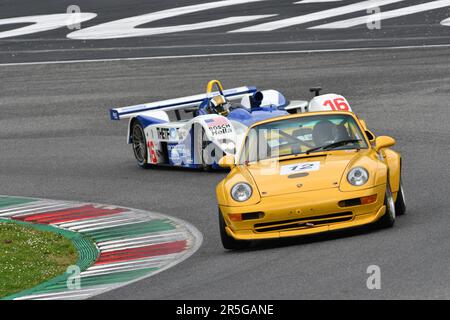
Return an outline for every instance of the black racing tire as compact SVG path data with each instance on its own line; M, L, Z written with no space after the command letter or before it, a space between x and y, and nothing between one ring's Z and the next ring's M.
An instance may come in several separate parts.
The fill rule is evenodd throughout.
M401 216L399 215L404 215L406 212L406 203L405 199L403 186L401 180L400 181L400 186L397 194L397 198L395 203L395 207L396 215Z
M138 165L142 168L149 168L148 155L147 144L145 136L145 132L141 124L137 121L132 123L131 134L131 139L133 150L134 155L136 159Z
M227 234L226 229L226 224L222 215L219 208L219 222L221 241L224 248L228 250L240 250L248 248L251 245L251 241L243 240L237 240Z
M395 223L396 215L395 204L393 199L393 195L391 190L389 180L386 185L386 190L384 204L386 207L386 211L384 215L378 220L377 225L380 228L388 228L393 227L394 223Z

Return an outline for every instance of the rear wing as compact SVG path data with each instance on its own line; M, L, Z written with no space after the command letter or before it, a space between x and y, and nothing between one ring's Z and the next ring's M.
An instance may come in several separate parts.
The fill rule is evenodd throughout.
M111 120L118 120L131 118L143 112L156 110L161 111L172 111L185 109L191 107L199 106L205 99L213 97L220 93L217 91L212 93L201 94L156 102L137 105L110 109L110 114ZM223 95L229 100L236 100L241 99L245 96L254 94L257 90L256 87L249 87L245 86L226 90L223 91Z

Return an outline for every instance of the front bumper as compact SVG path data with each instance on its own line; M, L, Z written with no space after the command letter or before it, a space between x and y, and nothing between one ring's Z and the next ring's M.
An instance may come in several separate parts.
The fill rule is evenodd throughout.
M238 240L252 240L299 236L355 227L375 222L385 214L384 198L386 185L381 185L376 187L355 192L341 192L338 188L289 194L285 195L262 198L258 204L248 206L232 207L221 205L219 207L227 226L226 231L230 236ZM377 193L377 200L372 204L343 207L338 206L339 201L369 196ZM264 218L237 221L231 221L229 215L233 214L252 213L255 212L264 212Z

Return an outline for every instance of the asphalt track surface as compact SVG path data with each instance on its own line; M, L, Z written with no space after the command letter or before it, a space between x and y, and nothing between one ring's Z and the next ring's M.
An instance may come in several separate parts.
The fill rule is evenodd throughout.
M448 99L450 91L449 48L422 48L300 54L187 58L164 60L100 62L50 65L0 66L0 194L18 195L114 204L161 212L190 222L202 232L204 240L201 248L188 260L156 276L96 297L102 299L377 299L401 298L412 299L450 298L450 247L448 182L450 178L449 160L450 118ZM126 123L110 122L107 111L110 107L141 103L201 92L208 80L218 77L227 87L254 84L261 88L273 88L281 91L289 98L309 98L308 86L321 84L327 92L337 92L347 97L353 108L377 135L391 135L397 139L396 149L402 153L404 164L403 180L408 208L407 215L399 217L393 229L377 230L367 228L318 236L256 243L251 249L239 252L226 252L220 245L214 187L227 173L208 173L191 170L160 168L142 170L135 165L130 147L125 142ZM371 264L381 267L381 290L369 290L366 285L367 269Z
M450 17L450 2L444 7L419 12L390 19L383 19L380 23L381 29L369 29L365 24L345 29L309 29L323 24L368 15L366 8L371 9L374 5L366 5L362 11L344 10L344 14L323 14L324 11L367 1L363 0L345 0L334 2L294 4L295 0L251 0L256 2L244 3L181 15L138 25L137 28L152 28L193 24L238 16L265 15L269 16L257 20L192 31L168 33L143 37L96 40L75 40L67 38L68 34L74 31L64 27L53 30L16 37L2 38L0 33L0 63L86 59L179 55L210 54L237 52L253 52L347 48L375 47L448 44L450 26L441 26L440 22ZM0 4L0 19L36 15L66 13L68 6L77 4L82 12L97 13L96 17L81 24L82 30L105 23L155 12L197 4L211 3L218 0L177 1L171 0L94 0L58 0L56 5L54 1L16 0L3 0ZM265 32L247 32L231 33L231 31L264 23L309 15L317 14L313 21ZM429 0L402 0L379 6L381 13L406 8L411 8L433 2ZM0 25L0 32L28 25L24 24ZM371 0L373 4L382 3L383 0Z

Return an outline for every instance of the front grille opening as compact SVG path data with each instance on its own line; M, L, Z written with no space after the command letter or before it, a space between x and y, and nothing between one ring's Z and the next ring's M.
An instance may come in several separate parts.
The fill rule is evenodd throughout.
M252 212L248 213L243 213L242 216L242 220L249 220L256 219L260 219L264 217L264 213L262 212Z
M337 204L341 207L345 207L361 205L361 201L360 198L356 198L354 199L350 199L341 201Z
M303 218L287 220L272 222L255 224L254 228L256 232L265 232L285 230L290 230L311 228L313 227L330 224L348 221L352 220L353 216L352 212L344 212L340 213L337 213L318 216L307 217Z

